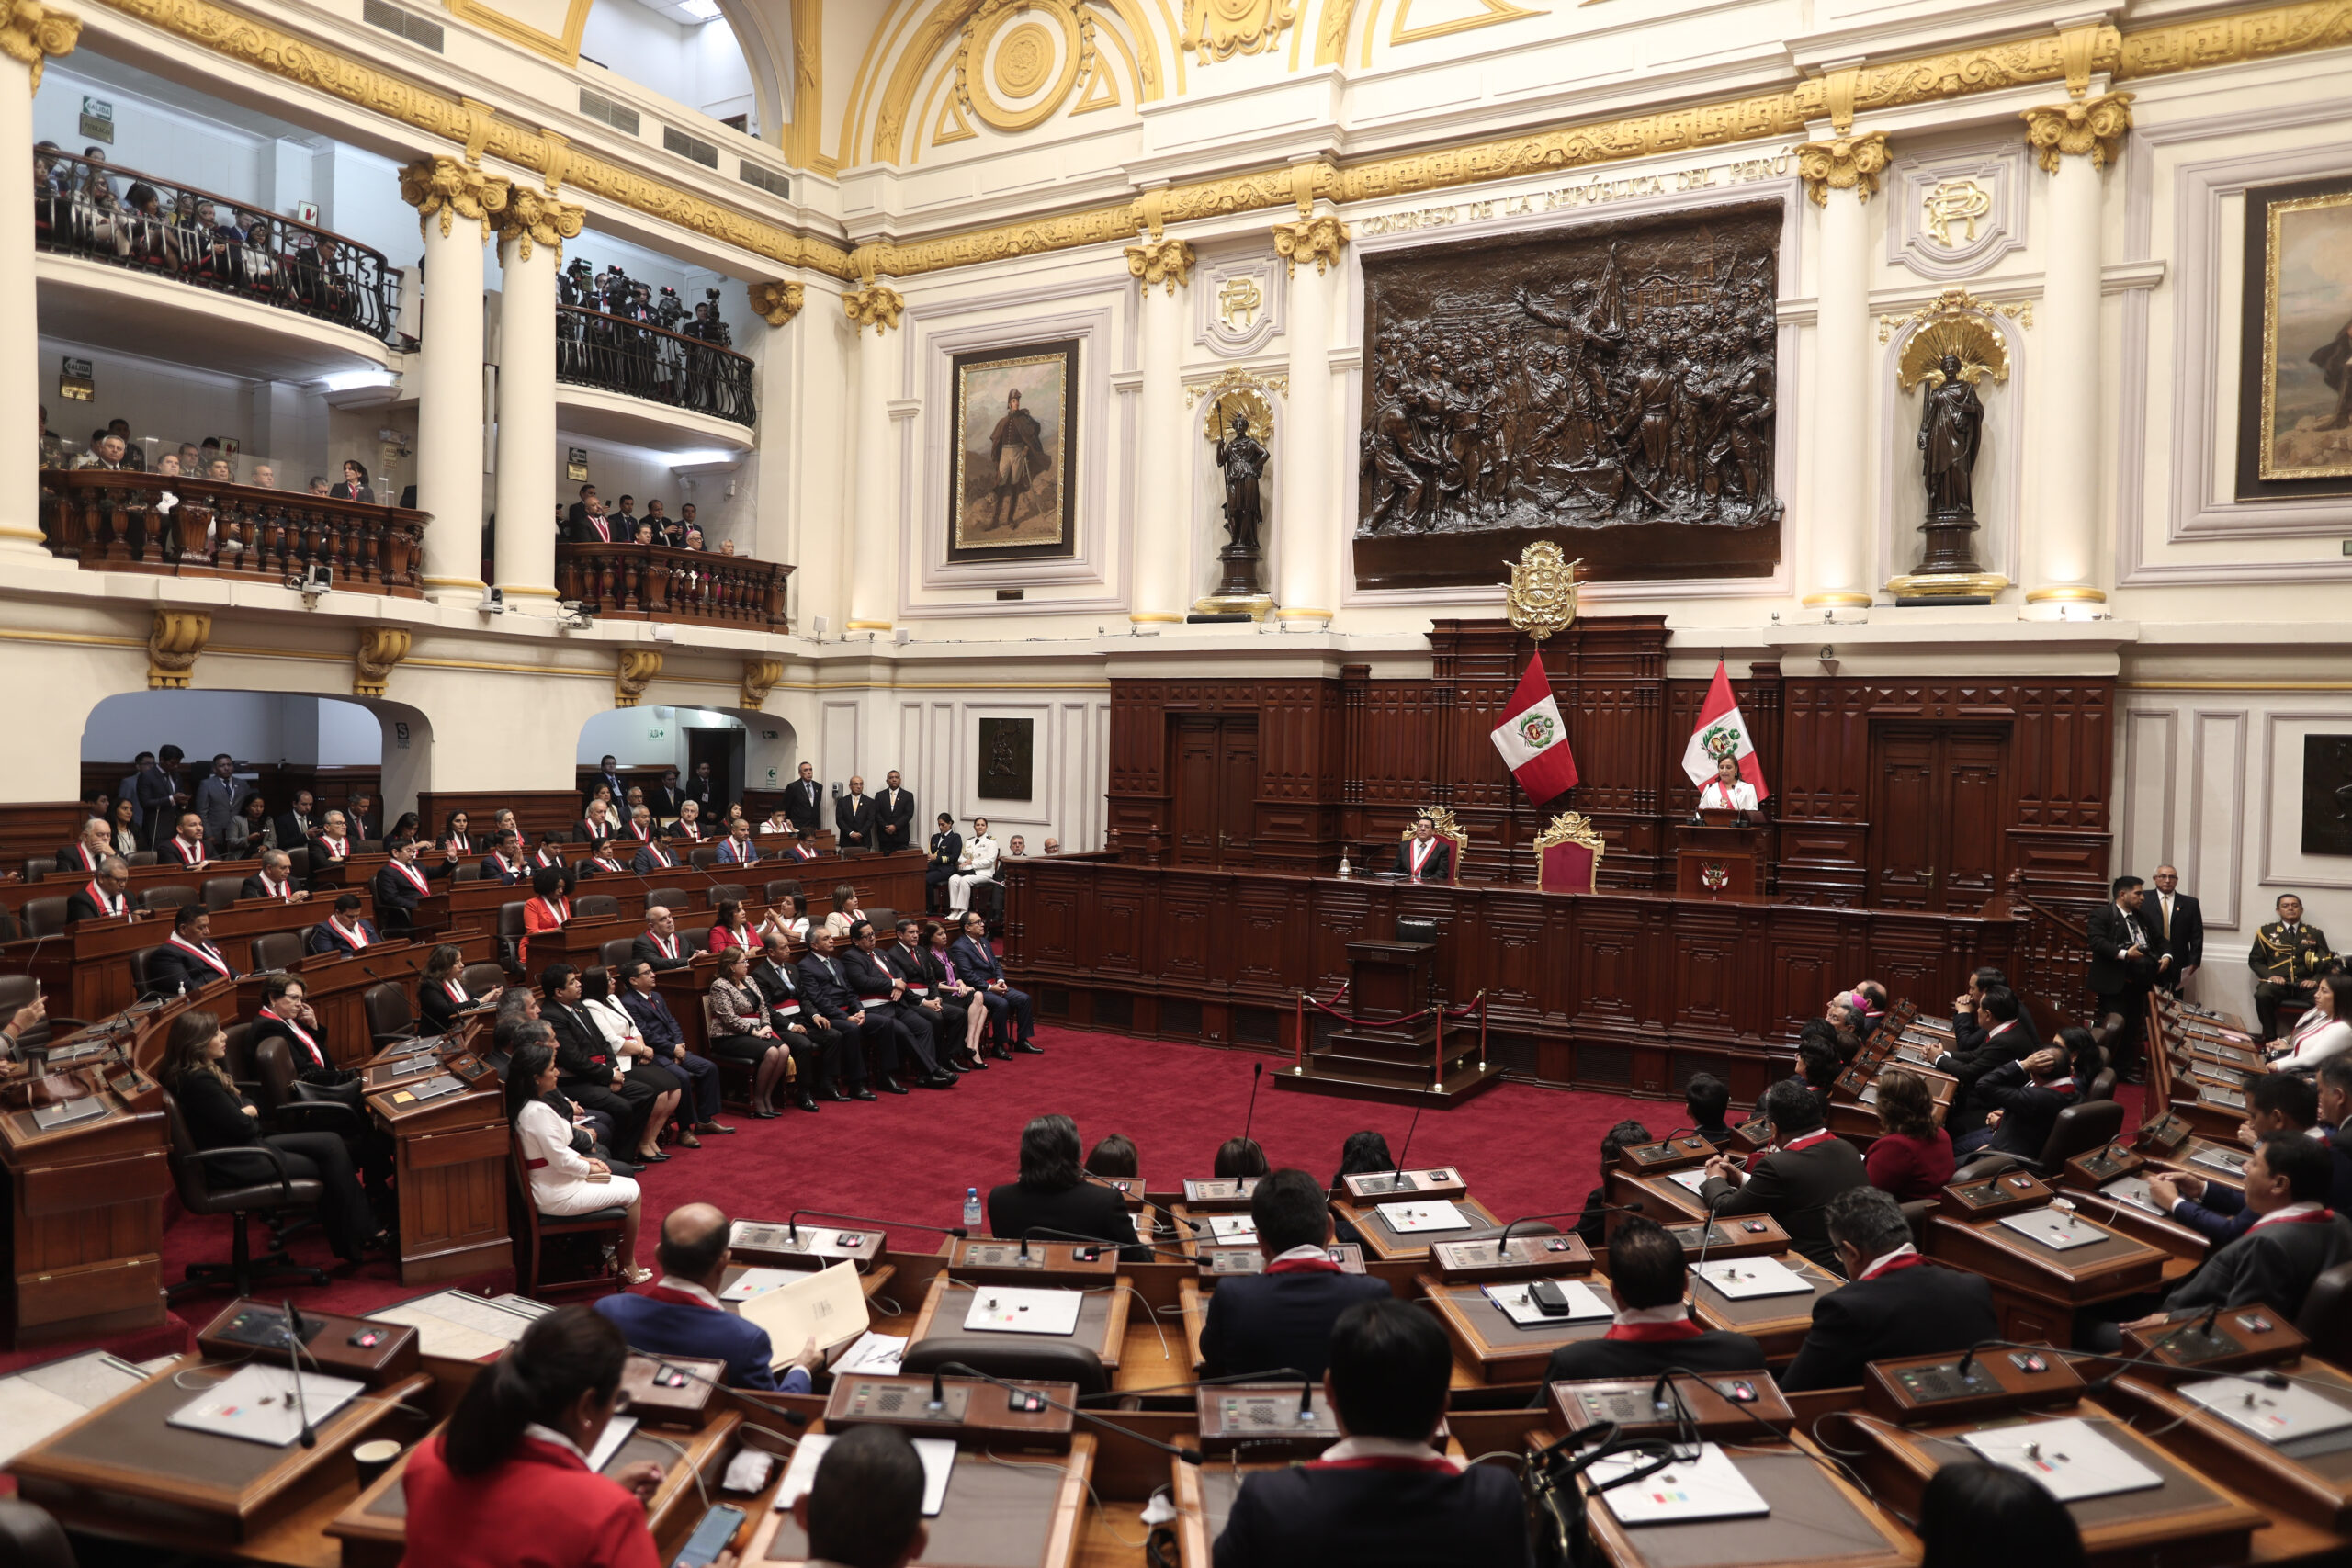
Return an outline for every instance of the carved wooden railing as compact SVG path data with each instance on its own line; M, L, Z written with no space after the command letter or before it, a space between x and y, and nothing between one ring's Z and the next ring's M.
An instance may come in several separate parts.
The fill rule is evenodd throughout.
M2056 1009L2067 1023L2082 1022L2086 1010L2087 976L2091 954L2086 928L2077 913L2049 904L2027 890L2022 871L2012 871L2004 892L1995 896L1981 912L1989 919L2004 914L2020 923L2018 936L2013 947L2008 974L2013 989L2040 996Z
M784 599L791 565L710 552L638 545L587 543L557 546L557 582L561 599L577 602L598 616L722 625L781 632L788 629Z
M747 426L756 423L752 359L734 350L653 325L574 306L558 306L558 378L708 414Z
M343 235L148 174L43 148L34 151L35 241L40 247L249 299L352 328L381 342L394 324L397 276L381 254Z
M78 560L84 569L294 582L312 565L328 566L336 590L421 598L418 570L427 514L421 512L237 484L162 477L128 470L82 469L41 471L41 531L51 555Z

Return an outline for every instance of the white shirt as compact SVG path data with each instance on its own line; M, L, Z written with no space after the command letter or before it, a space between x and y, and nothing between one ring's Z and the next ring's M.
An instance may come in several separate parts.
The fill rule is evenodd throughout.
M2324 1017L2315 1010L2307 1012L2288 1039L2289 1053L2271 1063L2274 1071L2312 1067L2330 1057L2352 1049L2352 1021Z
M1669 1324L1682 1322L1689 1316L1687 1307L1682 1302L1667 1305L1646 1308L1621 1308L1614 1314L1613 1322L1622 1325L1652 1324Z
M689 1296L713 1310L723 1310L720 1302L701 1285L677 1277L665 1275L658 1280L658 1288L671 1290Z
M978 878L990 878L1001 853L1000 846L989 835L979 835L967 844L964 857L968 874Z
M1727 795L1719 780L1711 780L1700 790L1699 806L1703 809L1757 810L1758 804L1754 786L1743 779L1734 783Z

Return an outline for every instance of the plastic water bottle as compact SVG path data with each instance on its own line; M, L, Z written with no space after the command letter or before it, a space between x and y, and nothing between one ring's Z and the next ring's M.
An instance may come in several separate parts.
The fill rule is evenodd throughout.
M967 1188L963 1212L963 1224L968 1230L976 1231L983 1224L983 1213L981 1201L976 1187Z

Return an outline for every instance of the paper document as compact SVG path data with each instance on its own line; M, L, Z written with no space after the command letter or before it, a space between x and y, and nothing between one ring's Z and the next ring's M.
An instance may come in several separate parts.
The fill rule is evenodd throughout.
M1695 1169L1688 1169L1668 1173L1667 1179L1697 1195L1708 1179L1702 1168Z
M854 1339L869 1326L869 1308L858 1276L847 1260L820 1270L800 1273L790 1282L758 1294L741 1303L740 1315L768 1331L777 1366L789 1364L811 1337L820 1350Z
M1558 1325L1613 1317L1613 1309L1582 1281L1565 1280L1553 1281L1560 1286L1568 1306L1566 1315L1545 1314L1530 1299L1530 1282L1491 1285L1483 1288L1485 1295L1518 1326Z
M1207 1217L1214 1240L1227 1245L1253 1245L1259 1240L1254 1220L1250 1214L1219 1214Z
M977 1289L963 1325L967 1330L1069 1336L1075 1329L1084 1292L1077 1291L983 1286Z
M1472 1222L1450 1201L1442 1199L1404 1203L1385 1203L1377 1206L1375 1212L1393 1232L1402 1235L1472 1228Z
M1771 1257L1711 1260L1694 1270L1713 1288L1726 1298L1735 1301L1771 1296L1813 1293L1814 1284L1807 1278Z
M106 1352L93 1350L35 1366L0 1381L0 1464L51 1436L89 1411L145 1381L147 1372Z
M600 1472L609 1464L639 1424L636 1416L616 1414L609 1417L595 1445L586 1458L589 1470Z
M2065 1251L2109 1239L2107 1233L2085 1222L2049 1206L2002 1215L1999 1224L2055 1250Z
M2188 1163L2221 1171L2235 1178L2243 1178L2251 1154L2214 1147L2199 1151L2191 1156Z
M510 1306L511 1298L487 1299L455 1290L436 1292L368 1313L369 1319L416 1327L422 1354L471 1361L502 1352L521 1337L535 1318L546 1310L540 1303L525 1302Z
M250 1362L198 1395L168 1417L166 1425L278 1447L295 1442L307 1417L313 1429L323 1425L332 1415L365 1390L364 1382L306 1371L300 1374L298 1401L295 1376L288 1368Z
M2282 1444L2352 1427L2352 1408L2316 1389L2292 1384L2276 1390L2251 1377L2228 1377L2184 1385L2179 1391L2186 1398L2267 1443Z
M879 1334L869 1330L858 1337L831 1366L835 1376L862 1373L888 1376L899 1372L904 1349L908 1342L905 1338Z
M922 1510L926 1517L935 1517L941 1512L955 1464L957 1447L952 1438L915 1438L911 1443L923 1464L925 1483ZM834 1437L828 1434L814 1434L801 1438L775 1495L775 1509L786 1512L811 1488L818 1466Z
M2041 1482L2062 1503L2161 1486L2163 1478L2085 1420L2067 1418L1966 1434L1962 1439L1990 1461L2025 1472Z
M808 1270L752 1267L747 1269L719 1294L722 1302L741 1303L805 1277Z
M1718 1444L1702 1444L1695 1459L1673 1462L1655 1472L1600 1492L1613 1517L1625 1525L1666 1524L1769 1515L1770 1507ZM1599 1461L1587 1472L1587 1480L1597 1486L1632 1472L1645 1461L1632 1455Z

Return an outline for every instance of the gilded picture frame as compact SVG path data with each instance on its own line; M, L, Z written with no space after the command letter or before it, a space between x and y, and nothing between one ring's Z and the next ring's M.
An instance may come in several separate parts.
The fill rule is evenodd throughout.
M951 562L1067 558L1076 555L1076 465L1080 340L1074 338L962 353L951 359L953 458L950 468L948 558Z
M2250 189L2245 194L2245 263L2236 495L2240 501L2352 494L2352 176Z

